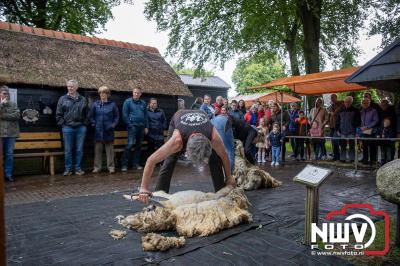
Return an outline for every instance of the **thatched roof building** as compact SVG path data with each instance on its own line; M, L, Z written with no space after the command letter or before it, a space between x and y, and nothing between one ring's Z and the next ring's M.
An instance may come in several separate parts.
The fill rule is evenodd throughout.
M55 87L65 87L65 81L72 78L79 80L79 87L85 89L95 89L103 85L110 87L113 91L131 91L133 86L138 85L142 87L144 93L163 95L192 96L191 93L171 67L163 59L156 48L134 44L49 30L18 25L4 22L0 22L0 83L13 84L24 84Z

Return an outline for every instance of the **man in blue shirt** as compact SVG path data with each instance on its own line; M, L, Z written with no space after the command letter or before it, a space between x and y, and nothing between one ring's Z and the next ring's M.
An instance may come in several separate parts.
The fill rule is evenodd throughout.
M122 160L122 171L127 171L128 167L128 163L130 158L130 153L133 146L135 143L135 156L133 164L133 169L141 169L143 168L139 165L141 157L141 147L143 140L144 136L148 131L148 114L147 105L144 101L140 99L142 92L141 88L137 85L133 90L132 98L129 98L124 102L123 107L122 116L126 126L127 126L128 137L127 144L125 148Z

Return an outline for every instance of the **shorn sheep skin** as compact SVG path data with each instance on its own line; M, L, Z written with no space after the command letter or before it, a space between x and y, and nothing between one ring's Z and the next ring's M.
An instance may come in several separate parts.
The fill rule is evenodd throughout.
M156 207L152 209L147 208L140 212L120 220L120 224L128 228L134 229L141 232L156 232L168 230L176 230L179 236L190 237L197 235L202 236L207 236L242 223L248 223L252 221L252 216L248 209L250 204L242 189L238 188L232 189L224 188L215 193L206 193L198 191L183 191L172 194L167 194L163 192L155 192L154 195L169 198L163 204L166 208Z
M233 175L236 179L237 185L245 190L255 190L261 188L274 188L280 186L282 183L274 178L267 172L254 165L247 161L244 152L243 143L239 140L235 140L235 165Z

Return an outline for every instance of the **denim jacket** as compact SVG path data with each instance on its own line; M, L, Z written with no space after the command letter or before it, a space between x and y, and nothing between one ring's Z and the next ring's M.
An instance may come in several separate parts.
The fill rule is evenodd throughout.
M210 120L214 118L215 114L215 109L210 105L206 105L208 104L203 103L200 108L200 110L204 111L208 116L208 117Z
M276 147L280 147L282 144L284 136L282 133L278 132L279 133L274 133L272 130L269 134L268 138L271 144L271 146Z
M128 129L134 127L132 126L148 128L148 116L147 105L143 100L139 99L140 100L135 100L134 101L132 97L124 101L122 114L124 123L125 123L128 128Z

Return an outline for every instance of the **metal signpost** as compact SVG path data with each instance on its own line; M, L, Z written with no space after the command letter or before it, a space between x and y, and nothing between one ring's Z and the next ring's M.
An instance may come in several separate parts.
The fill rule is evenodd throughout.
M294 177L293 181L306 185L307 192L306 196L305 209L305 227L303 243L306 245L311 245L311 223L318 223L318 219L319 213L318 214L319 204L319 187L326 178L328 176L333 172L328 169L317 167L311 165L307 165L301 172Z

